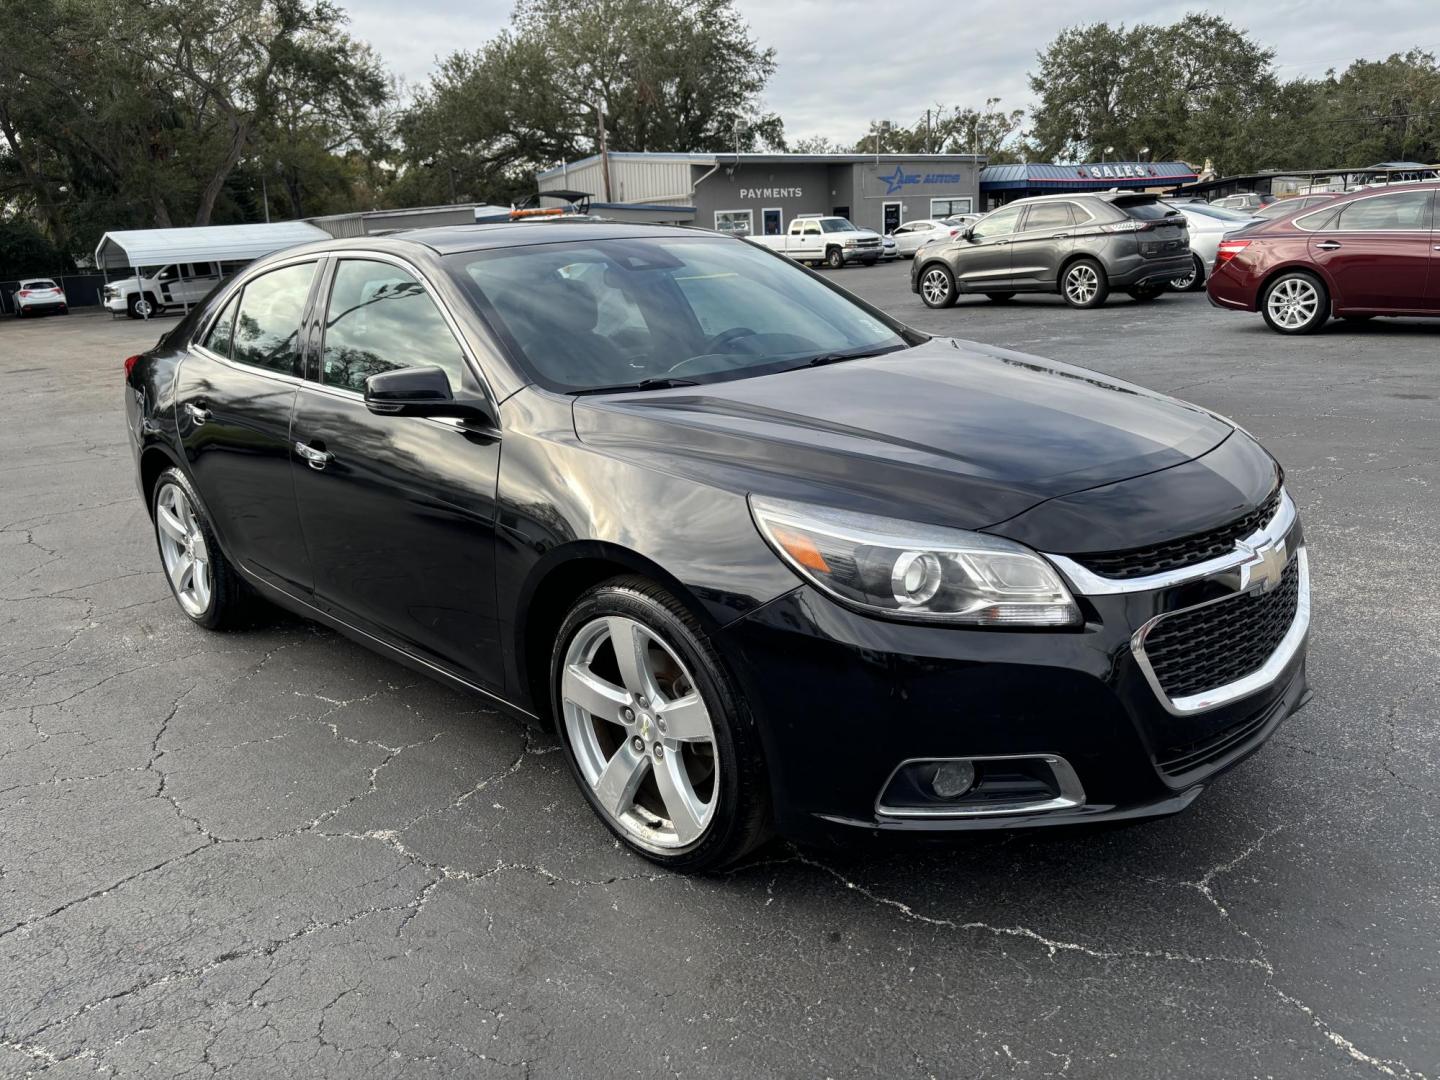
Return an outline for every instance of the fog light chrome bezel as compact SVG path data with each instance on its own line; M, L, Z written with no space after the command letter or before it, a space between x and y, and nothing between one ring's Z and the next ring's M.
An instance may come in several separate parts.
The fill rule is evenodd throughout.
M903 760L890 772L877 795L875 809L877 816L893 818L966 818L1029 815L1076 808L1085 805L1085 795L1083 786L1070 763L1061 755L1049 753L1028 753L1005 755L963 755L911 758ZM987 762L1038 762L1047 767L1053 779L1056 793L1045 799L989 805L939 802L928 806L891 806L884 803L885 795L902 771L912 766L932 764L936 765L961 760L977 765L977 784L972 784L970 791L974 791L983 776L983 764Z

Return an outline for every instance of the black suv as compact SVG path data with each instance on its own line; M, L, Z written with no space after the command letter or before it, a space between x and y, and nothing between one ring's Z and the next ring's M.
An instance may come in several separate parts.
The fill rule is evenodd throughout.
M1186 275L1192 267L1185 216L1151 195L1112 192L1038 197L1013 202L986 215L955 239L921 248L912 265L911 286L929 308L951 307L960 293L980 293L994 300L1007 300L1020 292L1059 292L1072 307L1087 308L1103 305L1113 287L1125 290L1138 301L1158 298L1170 279Z

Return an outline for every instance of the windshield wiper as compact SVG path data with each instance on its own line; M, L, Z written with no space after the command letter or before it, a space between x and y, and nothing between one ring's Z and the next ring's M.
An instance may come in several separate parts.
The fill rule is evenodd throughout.
M890 347L874 350L867 350L827 353L818 355L807 360L798 367L817 367L857 359L873 357L890 353L908 347L901 345L894 347ZM787 370L799 370L796 368Z
M632 384L620 384L580 389L572 392L576 396L593 394L666 389L700 385L696 380L661 377L659 378L648 378Z

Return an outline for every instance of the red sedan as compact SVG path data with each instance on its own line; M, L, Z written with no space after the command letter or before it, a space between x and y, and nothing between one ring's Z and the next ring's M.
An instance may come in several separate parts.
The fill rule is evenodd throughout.
M1361 191L1251 227L1219 243L1216 263L1207 281L1207 294L1215 306L1261 313L1272 330L1287 334L1311 333L1321 328L1332 315L1358 321L1379 315L1440 317L1440 234L1435 233L1434 203L1439 183L1427 183Z

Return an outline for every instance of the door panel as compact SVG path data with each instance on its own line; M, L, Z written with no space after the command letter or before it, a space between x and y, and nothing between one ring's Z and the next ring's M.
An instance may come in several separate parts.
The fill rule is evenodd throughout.
M459 346L422 282L393 264L357 259L336 262L324 324L319 386L310 381L298 392L292 438L297 450L291 465L304 536L315 570L317 600L321 606L363 630L486 686L503 687L495 601L494 562L495 499L500 455L499 436L462 421L371 414L360 395L367 376L400 367L432 364L448 371L455 391L480 392Z
M956 278L969 291L983 291L1002 288L1009 285L1012 277L1012 240L1022 210L1022 206L1012 206L998 210L982 219L973 226L970 240L961 241L953 264Z
M1428 290L1433 247L1431 230L1431 192L1411 190L1356 200L1344 205L1326 230L1313 234L1308 243L1311 259L1331 276L1336 295L1332 298L1338 308L1384 311L1424 310L1431 305Z
M216 322L202 348L193 348L179 367L176 385L176 422L194 482L227 553L247 570L297 595L307 596L313 583L296 507L290 464L290 429L300 361L298 331L309 298L315 263L306 263L275 270L254 279ZM231 355L250 363L230 362Z
M1058 281L1058 269L1065 256L1074 247L1072 214L1068 203L1031 204L1019 231L1013 236L1011 256L1013 278L1016 283L1054 288Z

